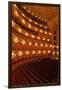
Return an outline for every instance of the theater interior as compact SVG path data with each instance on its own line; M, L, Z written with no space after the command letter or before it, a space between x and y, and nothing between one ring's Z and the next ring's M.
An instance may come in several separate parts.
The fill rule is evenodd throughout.
M60 83L60 74L59 76L60 70L60 56L59 52L60 40L59 35L60 31L59 18L59 6L57 5L53 5L33 4L29 4L23 3L21 4L17 3L15 4L11 4L10 22L11 26L10 30L11 32L11 61L12 73L10 77L10 81L11 87L17 87L22 86L20 87L27 86L36 86L59 85Z

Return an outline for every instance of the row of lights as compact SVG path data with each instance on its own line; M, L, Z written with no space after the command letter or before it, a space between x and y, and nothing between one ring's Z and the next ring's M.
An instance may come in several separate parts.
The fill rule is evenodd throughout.
M15 15L18 17L18 13L19 12L15 11ZM25 17L24 13L22 11L22 16ZM29 19L29 22L33 22L32 19ZM17 8L16 4L12 5ZM38 25L37 21L36 23L35 21L35 25ZM42 27L42 24L40 24L40 27ZM24 21L23 23L25 23ZM46 21L46 20L45 19L45 21Z
M12 58L17 57L15 56L20 56L24 55L25 52L25 55L30 55L28 54L32 55L30 54L34 55L37 54L37 55L42 53L43 54L48 54L46 53L50 54L52 52L50 50L46 51L46 50L41 51L41 50L36 51L34 50L31 51L27 50L24 52L20 50L20 51L17 52L17 55L13 50L12 54ZM53 52L52 54L55 55L55 53L57 53L58 56L59 54L58 50L57 52Z
M25 20L23 18L22 23L25 24L26 24ZM18 13L19 12L15 11L16 16L18 17ZM28 27L31 28L31 24L29 24ZM43 27L46 29L47 29L47 26ZM33 22L31 21L33 20L29 19L30 22ZM22 16L26 16L23 14L22 12ZM37 22L34 23L37 24ZM43 26L41 25L40 25L41 27ZM15 6L16 6L16 5L15 4Z
M18 43L19 41L17 37L16 37L13 39L15 43ZM58 49L59 48L58 44L57 46L52 45L51 43L49 46L54 48L55 47ZM25 45L27 43L25 42L27 41L23 40L21 41L22 45ZM30 47L32 44L31 40L28 44L29 44ZM35 46L38 46L38 43L36 41ZM40 43L41 48L43 45L44 47L44 44ZM48 44L45 44L45 48L46 47L48 47Z
M40 50L37 51L33 50L31 52L28 50L26 50L25 53L25 55L27 55L31 54L29 55L33 54L31 55L37 54L37 55L42 53L43 52L43 54L47 54L46 53L50 54L51 52L49 49L48 51L44 50L42 51ZM20 52L19 50L16 56L16 54L13 50L12 54L12 58L16 57L18 54L18 56L22 56L24 52L20 50Z
M35 27L34 29L35 31L39 31L41 33L43 33L43 29L42 31L41 29L39 30L37 29L39 28ZM49 34L51 37L51 32L47 33L49 32L45 31L44 30L44 35L45 33L46 35ZM15 25L15 23L12 19L12 27L16 26ZM19 26L18 30L21 34L22 32L22 30ZM31 28L31 24L29 24L28 27ZM24 22L25 23L23 19L22 22ZM27 35L29 35L28 32Z
M26 9L25 5L23 8L26 10L27 10L28 13L32 14L32 15L41 20L45 22L47 22L47 20L40 17L41 16L34 15L34 13L33 13L29 10ZM32 13L30 13L30 12L31 12Z
M18 28L18 32L21 33L23 33L21 28ZM26 33L25 31L24 35L26 36L30 36L27 31ZM12 27L15 27L15 24L13 20L12 21ZM31 38L35 38L35 35L31 35ZM36 39L40 40L41 38L38 36ZM44 41L46 40L46 39L46 38L41 39ZM50 42L50 39L47 39L48 42L49 40ZM44 33L47 34L47 32ZM48 34L51 35L51 33ZM42 30L41 31L42 33Z
M14 43L18 43L20 40L19 41L17 37L16 37L13 39ZM21 41L22 45L25 45L27 43L25 42L27 41L23 40ZM33 44L30 40L28 44L29 44L29 46L33 45ZM35 46L38 46L38 44L39 43L35 42ZM44 44L40 43L41 48ZM45 47L48 47L48 44L45 44ZM52 44L50 44L50 47L52 47Z

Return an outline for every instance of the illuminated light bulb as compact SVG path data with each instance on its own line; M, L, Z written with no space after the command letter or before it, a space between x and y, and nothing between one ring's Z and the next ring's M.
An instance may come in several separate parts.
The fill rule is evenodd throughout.
M43 27L46 29L47 29L47 26Z
M40 30L40 33L42 33L42 30Z
M14 12L16 16L18 16L18 12L16 11Z
M58 56L57 58L54 59L59 60Z
M53 47L54 48L55 48L54 44Z
M30 54L29 53L28 49L26 52L26 55Z
M45 43L45 47L48 47L47 43L46 45Z
M40 37L37 37L37 39L40 39Z
M47 22L46 18L45 21L46 22Z
M30 13L30 10L27 11Z
M34 15L34 13L31 14Z
M52 44L50 44L50 47L52 47Z
M41 52L39 49L38 51L39 55Z
M34 23L37 25L37 22Z
M26 44L25 40L22 40L22 43L23 45Z
M36 41L35 46L38 46L38 43Z
M17 37L15 37L14 40L15 43L18 43L19 41Z
M42 47L43 45L41 42L40 46Z
M48 54L49 53L52 51L48 50Z
M32 54L35 54L36 53L34 49L32 52Z
M50 31L49 34L50 35L51 35Z
M21 34L22 32L21 28L18 28L18 30Z
M41 17L38 18L41 19Z
M30 36L33 38L35 38L35 36L33 35Z
M26 7L23 8L26 9Z
M56 48L58 49L59 47L57 44Z
M53 52L53 56L55 53L56 52Z
M12 60L16 55L13 51L12 54Z
M29 19L30 22L33 22L31 21L33 20Z
M29 46L33 45L31 44L33 43L29 42Z
M25 35L28 36L30 35L26 32Z
M34 16L37 17L37 16L38 15Z
M46 52L44 49L43 51L44 55Z
M47 41L50 41L50 39L47 39Z
M59 55L59 52L57 50L57 55Z
M45 40L45 38L42 39Z
M42 23L40 26L42 27Z
M22 50L21 52L20 50L18 53L19 56L22 56L23 54Z
M25 24L25 20L23 18L22 23Z
M15 24L13 20L12 19L12 28Z
M35 27L35 31L37 31L37 27Z
M22 16L26 16L23 14L22 12Z
M43 21L44 21L43 17L42 20Z
M28 27L31 28L31 24L29 24Z
M47 34L47 32L44 33Z

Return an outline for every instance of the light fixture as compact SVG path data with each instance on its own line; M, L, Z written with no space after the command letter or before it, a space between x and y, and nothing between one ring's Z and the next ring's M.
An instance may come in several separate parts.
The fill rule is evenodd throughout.
M44 18L42 18L42 21L44 21Z
M13 4L14 7L17 7L16 4Z
M53 52L53 56L55 53L56 52Z
M35 46L38 46L38 43L36 41Z
M45 40L45 38L42 39Z
M44 21L47 22L46 18Z
M47 34L46 30L45 33L46 34Z
M26 9L26 7L22 7L25 9Z
M28 49L25 53L27 56L29 53Z
M53 47L54 48L55 48L54 44Z
M38 51L39 55L41 52L39 49Z
M41 42L40 46L42 47L43 45Z
M15 43L18 43L19 41L17 37L16 37L13 39Z
M26 44L25 40L22 40L22 43L23 45Z
M40 19L41 19L41 17L37 17Z
M22 13L22 17L23 15L25 17L24 13Z
M12 60L16 55L14 51L12 51Z
M59 47L57 44L56 48L58 49Z
M40 33L42 33L42 30L40 28Z
M57 55L59 55L59 52L57 50Z
M42 24L39 25L42 27Z
M14 21L12 19L12 27L16 26L15 25Z
M27 11L30 13L30 10Z
M34 23L37 25L37 22Z
M30 36L33 38L35 38L35 36L33 35Z
M22 33L22 29L20 28L18 28L18 32Z
M39 35L37 38L38 39L40 39Z
M43 51L44 55L46 52L44 49Z
M15 10L14 12L16 16L18 16L18 12Z
M49 53L52 51L48 50L48 54Z
M35 17L37 18L37 14Z
M23 24L25 24L25 20L23 19L21 20Z
M50 41L50 39L47 39L47 41Z
M44 26L45 29L47 29L47 26Z
M50 35L51 35L50 31L49 34Z
M31 24L29 24L28 27L31 28Z
M29 42L29 46L33 45L31 44L33 43Z
M30 22L33 22L31 21L33 20L29 19Z
M36 53L34 49L32 52L32 54L35 54Z
M18 53L19 56L22 56L23 54L22 50L21 52L20 50Z
M45 47L48 47L47 43L46 45L45 43Z
M37 31L37 27L35 27L35 31Z
M25 35L28 36L30 35L26 32Z
M52 47L52 44L50 44L50 47Z

